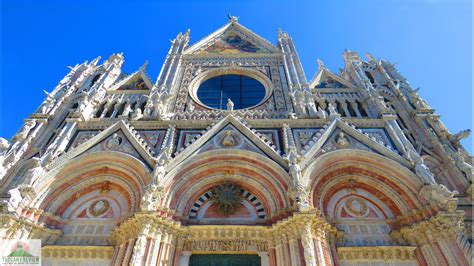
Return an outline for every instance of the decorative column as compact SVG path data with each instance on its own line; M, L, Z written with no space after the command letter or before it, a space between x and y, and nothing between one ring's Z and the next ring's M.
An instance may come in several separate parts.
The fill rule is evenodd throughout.
M189 264L190 258L192 254L192 252L188 251L182 251L180 257L179 262L179 266L188 266ZM263 264L261 265L263 266Z
M260 256L261 260L261 266L270 266L269 257L269 256L268 252L259 252L258 255ZM182 266L181 263L180 266Z
M311 230L311 226L308 224L303 226L301 234L301 239L304 250L304 258L307 266L316 266L316 257L314 245L313 238Z
M463 228L462 229L463 212L447 212L443 211L424 221L408 226L402 227L400 230L392 232L392 237L399 240L401 238L410 244L419 247L425 261L430 265L437 265L441 264L446 265L469 265L470 257L464 254L456 239L457 235L462 232Z

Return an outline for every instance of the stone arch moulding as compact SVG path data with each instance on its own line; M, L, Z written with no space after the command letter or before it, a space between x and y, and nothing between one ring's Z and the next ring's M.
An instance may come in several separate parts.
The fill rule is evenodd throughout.
M269 99L273 92L273 84L271 80L264 74L258 70L241 67L222 67L205 71L197 76L190 82L189 87L189 93L192 99L197 103L205 108L209 108L198 99L197 95L197 91L200 85L205 81L209 79L217 76L233 74L236 75L242 75L250 77L255 79L263 85L265 89L265 95L263 99L259 103L252 107L246 108L247 109L254 108L264 103Z
M384 196L387 201L392 203L392 213L399 214L403 212L421 208L423 205L429 203L417 197L418 193L423 185L419 178L407 168L392 160L377 154L370 152L358 150L338 150L323 155L310 164L304 173L304 180L307 180L311 192L313 205L324 210L331 196L343 189L359 188L367 190L371 190L378 195Z
M150 181L150 175L149 170L144 163L130 155L119 152L96 152L77 157L58 169L54 169L53 174L40 181L36 188L38 192L37 196L33 203L35 207L54 213L61 209L67 208L68 204L72 204L71 200L80 196L88 193L93 189L101 189L102 186L109 186L110 189L115 189L123 194L127 196L129 207L132 212L139 206L143 189Z
M169 195L165 201L164 207L175 210L175 212L183 217L187 216L196 200L215 185L220 183L231 182L236 184L255 195L263 206L266 212L266 218L274 216L283 210L287 209L290 205L286 194L289 184L289 179L288 175L284 169L273 161L259 154L247 151L238 151L232 150L232 154L225 150L210 151L197 155L192 156L169 172L165 178L165 191Z

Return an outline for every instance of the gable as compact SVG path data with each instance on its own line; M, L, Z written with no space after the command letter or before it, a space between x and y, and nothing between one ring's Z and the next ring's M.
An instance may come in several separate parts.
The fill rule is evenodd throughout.
M150 89L143 78L141 77L139 77L134 80L130 80L130 81L117 88L117 90L123 91L124 90L150 90Z
M267 137L266 134L260 133L250 127L237 119L233 115L229 115L205 131L191 130L182 130L179 135L177 147L177 151L173 160L167 165L170 170L192 156L209 150L222 149L248 150L265 156L279 164L285 168L287 167L286 161L282 158L272 140Z
M379 128L375 129L365 129L366 132L356 129L340 119L336 119L316 132L310 138L310 143L302 148L302 153L305 157L302 163L305 167L309 162L323 153L339 149L356 149L370 151L392 159L404 165L409 164L408 161L399 155L397 151L393 146L389 137L384 130ZM311 132L307 130L309 135Z
M207 151L219 149L229 149L246 150L261 154L261 155L266 156L266 154L251 141L241 132L232 125L228 124L219 131L200 148L196 150L196 155Z
M49 169L54 169L83 154L101 151L116 151L125 153L133 156L142 161L152 169L154 165L153 155L154 151L148 146L143 138L127 124L123 121L119 121L101 132L92 136L89 134L84 142L80 142L75 146L70 147L67 152L63 154L51 162L47 167Z
M355 86L332 72L328 69L326 67L322 62L323 61L318 60L319 65L319 69L316 75L315 75L310 83L310 88L317 89L328 89L349 88L355 88Z
M121 80L110 88L109 91L122 91L120 92L126 91L133 92L133 91L140 92L149 91L154 87L148 76L146 75L145 71L147 63L137 71Z
M320 80L314 87L315 88L342 88L347 87L340 82L334 79L329 77L325 77L324 80Z
M268 53L278 53L279 51L275 46L255 33L244 27L235 21L231 21L224 26L185 50L185 54L196 54L203 55L210 54L214 55L219 54L245 54Z

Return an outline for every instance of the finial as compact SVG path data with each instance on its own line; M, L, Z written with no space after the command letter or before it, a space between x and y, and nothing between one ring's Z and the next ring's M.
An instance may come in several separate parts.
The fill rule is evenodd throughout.
M140 67L140 71L146 71L147 68L149 63L148 60L145 60L144 64Z
M325 68L325 66L322 60L318 58L317 61L319 69L321 69Z
M231 15L229 11L228 15L228 19L232 22L237 22L238 21L238 17L234 16Z
M369 60L370 61L376 61L374 57L369 53L368 52L365 54L366 56Z

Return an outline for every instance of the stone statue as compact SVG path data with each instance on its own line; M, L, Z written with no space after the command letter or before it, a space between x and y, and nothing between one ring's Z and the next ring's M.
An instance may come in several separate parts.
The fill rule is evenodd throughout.
M349 146L349 141L345 135L341 130L336 138L336 143L339 148L345 148Z
M164 178L166 173L165 166L166 163L164 163L159 161L155 166L152 173L152 180L151 184L160 185L162 182Z
M133 121L141 119L143 116L142 111L138 106L134 111L131 116L131 120L135 120Z
M78 107L77 112L81 114L84 112L89 102L89 99L87 94L86 94L80 103Z
M27 120L24 125L21 129L19 133L17 133L13 139L15 140L13 141L21 141L26 139L31 130L35 127L36 123L36 121L34 120Z
M40 108L40 113L42 114L46 114L51 110L54 105L56 101L55 97L51 94L45 91L43 92L46 94L46 98L44 102L42 104Z
M129 114L131 110L131 105L130 101L127 101L124 106L124 109L121 115L123 117L128 117Z
M338 117L339 117L339 115L336 109L333 105L334 104L330 103L328 104L329 116L331 120L332 120Z
M37 157L33 157L32 159L33 165L25 174L24 178L23 185L29 186L33 186L33 185L36 181L38 179L45 173L45 170L41 164L41 159Z
M153 96L146 96L148 99L143 112L143 116L149 118L147 117L152 117L153 114L152 113L154 108L153 99L152 101Z
M430 108L426 102L420 97L419 98L418 92L420 88L413 90L410 94L410 98L411 102L416 108L417 109L430 109Z
M222 145L226 147L234 147L236 145L236 141L232 131L230 130L229 130L225 132L224 137L222 140Z
M327 114L325 110L324 110L320 107L318 107L318 112L317 110L316 116L321 119L325 119L327 118Z
M0 156L5 155L7 152L10 145L9 141L3 138L0 138Z
M228 112L229 111L233 111L234 109L234 104L229 97L226 105L227 107Z
M422 179L425 184L436 184L436 182L434 178L434 176L429 169L424 163L423 159L418 155L415 156L411 155L410 157L415 165L415 171L416 175Z
M457 143L461 140L466 138L470 135L471 131L470 129L466 129L468 130L463 130L455 134L449 136L448 138L451 142L456 143Z

